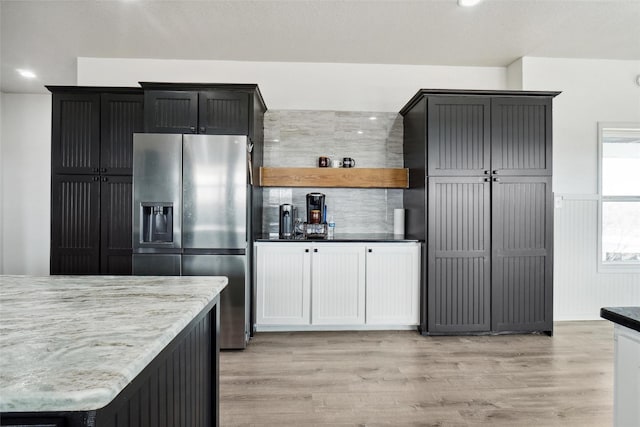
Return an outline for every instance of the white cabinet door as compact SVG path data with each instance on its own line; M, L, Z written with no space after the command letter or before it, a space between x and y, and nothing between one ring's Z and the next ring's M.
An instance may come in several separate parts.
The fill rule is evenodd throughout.
M367 285L366 306L366 324L391 325L419 325L420 265L420 244L409 244L397 243L383 245L368 245L366 256L366 281Z
M640 333L629 328L616 324L614 327L615 350L614 377L614 421L613 425L616 427L635 426L640 426Z
M353 325L364 324L365 320L365 246L348 244L319 244L313 247L312 262L312 325Z
M256 295L257 299L256 316L256 324L261 325L310 325L310 247L306 245L279 243L277 244L256 246L257 254Z

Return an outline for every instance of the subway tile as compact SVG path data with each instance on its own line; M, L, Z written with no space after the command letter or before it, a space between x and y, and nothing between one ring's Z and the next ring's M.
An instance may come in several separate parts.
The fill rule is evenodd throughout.
M316 167L319 155L334 158L350 157L356 159L356 167L403 167L402 145L403 133L402 117L396 112L355 112L333 111L269 110L265 115L265 138L264 165L268 167ZM279 204L291 203L298 208L298 217L306 221L306 194L312 192L325 193L329 214L334 216L338 233L391 233L393 229L393 209L402 207L402 189L302 188L268 189L263 216L263 227L266 232L277 232Z

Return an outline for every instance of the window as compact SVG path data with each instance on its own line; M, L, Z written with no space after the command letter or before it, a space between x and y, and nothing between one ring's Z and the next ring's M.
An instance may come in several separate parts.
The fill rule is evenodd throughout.
M599 185L599 271L640 271L640 123L607 124L602 122L599 126L599 158L600 162Z

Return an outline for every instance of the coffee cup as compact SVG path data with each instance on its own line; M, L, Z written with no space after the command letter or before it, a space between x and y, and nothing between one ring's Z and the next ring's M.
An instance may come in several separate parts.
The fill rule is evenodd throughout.
M355 167L355 160L352 158L348 157L344 157L342 163L342 167L346 168L350 168Z
M331 161L331 167L334 168L338 168L342 167L342 162L340 160L336 159L335 159Z
M330 158L325 156L320 156L318 162L318 166L321 167L329 167L330 163Z

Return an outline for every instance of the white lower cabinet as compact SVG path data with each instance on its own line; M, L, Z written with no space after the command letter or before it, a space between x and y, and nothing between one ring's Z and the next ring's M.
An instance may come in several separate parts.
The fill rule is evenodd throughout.
M640 426L640 332L617 324L614 327L614 338L615 342L614 349L614 420L613 424L615 427L636 426Z
M256 321L259 331L273 328L281 330L326 329L337 328L341 329L375 327L413 326L419 323L420 244L416 243L358 243L258 242L256 246Z
M310 303L311 261L310 247L298 244L257 245L257 256L256 323L264 325L310 325Z
M312 282L312 296L311 300L312 312L312 324L319 325L357 325L365 323L365 249L362 245L344 244L322 244L313 248L311 272Z
M366 256L366 323L384 325L418 325L419 318L420 248L418 244L389 244L387 245L368 245Z

